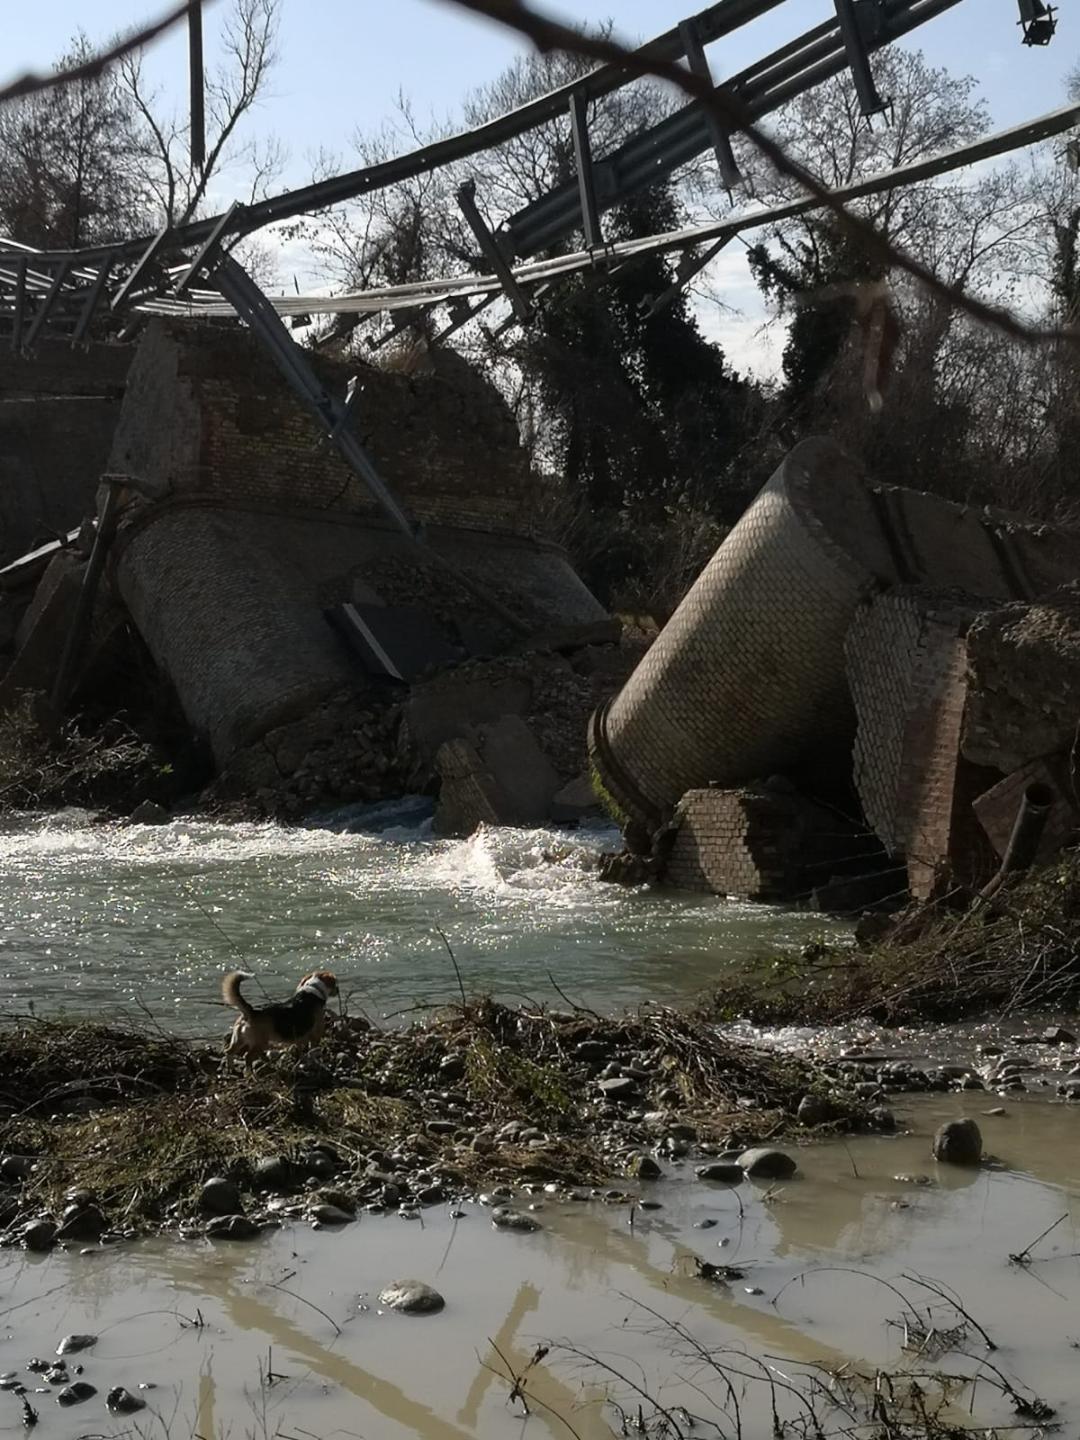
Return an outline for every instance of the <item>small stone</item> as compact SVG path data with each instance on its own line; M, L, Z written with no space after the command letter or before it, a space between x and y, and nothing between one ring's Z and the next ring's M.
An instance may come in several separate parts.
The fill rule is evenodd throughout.
M20 1243L27 1251L42 1252L50 1250L56 1241L57 1227L54 1222L46 1216L26 1223L20 1233Z
M631 1078L620 1076L599 1081L599 1087L606 1098L616 1100L627 1100L637 1096L637 1082Z
M111 1389L106 1395L106 1405L110 1412L118 1414L132 1414L146 1407L145 1401L133 1395L124 1386L118 1386Z
M761 1147L745 1151L739 1157L738 1164L746 1174L753 1178L772 1180L781 1180L790 1178L796 1173L797 1165L794 1159L782 1151Z
M405 1280L396 1282L384 1289L379 1296L380 1303L388 1308L408 1314L431 1314L442 1310L445 1305L444 1298L434 1289L425 1283L414 1280Z
M47 1371L52 1368L52 1361L38 1357L34 1357L26 1363L26 1369L33 1373L43 1374Z
M574 1046L574 1055L581 1060L588 1062L594 1062L606 1060L610 1054L611 1047L608 1042L600 1040L586 1040L578 1043Z
M695 1222L695 1228L699 1228L704 1230L714 1228L718 1223L715 1219L707 1217Z
M800 1123L808 1127L814 1127L826 1123L832 1118L833 1106L827 1097L814 1094L807 1094L800 1102L797 1112L797 1118Z
M542 1228L540 1223L530 1216L512 1210L505 1207L497 1207L492 1210L492 1223L495 1228L523 1232L534 1232Z
M69 1407L83 1402L93 1397L97 1392L95 1387L84 1381L77 1381L60 1390L56 1395L57 1403L62 1406Z
M664 1172L656 1160L650 1154L639 1154L632 1157L627 1166L627 1174L642 1180L653 1180L662 1178Z
M76 1353L93 1346L97 1343L98 1336L91 1334L82 1334L76 1333L65 1336L60 1342L56 1349L56 1355L62 1356L72 1353Z
M1074 1045L1078 1042L1076 1035L1061 1026L1051 1026L1044 1030L1040 1038L1043 1044L1058 1045Z
M287 1157L278 1155L263 1158L256 1163L253 1176L254 1189L283 1193L291 1191L295 1187L296 1177L294 1167Z
M975 1121L969 1118L947 1122L940 1127L933 1139L932 1152L937 1160L957 1165L974 1166L980 1164L983 1147L981 1133Z
M328 1203L323 1203L316 1206L311 1213L311 1218L321 1225L338 1226L349 1224L355 1219L354 1215L345 1211L336 1205Z
M205 1233L208 1237L216 1239L230 1239L237 1240L255 1238L260 1232L260 1227L248 1217L238 1214L216 1217L207 1224Z
M20 1387L21 1383L17 1372L8 1372L0 1375L0 1390L7 1391L11 1391Z
M199 1205L203 1212L208 1214L227 1217L237 1215L242 1211L242 1204L239 1188L235 1182L224 1177L213 1177L205 1182L200 1192Z
M17 1184L25 1182L31 1175L34 1163L32 1157L20 1155L5 1155L0 1160L0 1179L10 1184Z
M741 1183L745 1177L745 1172L739 1164L718 1161L699 1167L695 1173L700 1180L719 1182L732 1185Z
M73 1240L86 1241L90 1240L97 1241L109 1228L108 1221L97 1206L92 1204L85 1207L71 1205L66 1208L61 1217L61 1225L55 1238L59 1241Z
M162 806L148 799L141 802L130 814L127 823L135 825L159 825L168 823L170 817L168 813Z
M895 1114L886 1106L874 1106L869 1113L869 1118L875 1129L884 1133L893 1133L896 1128Z
M992 1117L998 1117L1006 1115L1007 1112L1005 1107L999 1106L982 1112L985 1116Z
M663 1208L662 1202L654 1200L640 1200L637 1203L639 1209L646 1211L654 1211Z
M463 1078L466 1070L465 1059L459 1055L447 1055L440 1063L439 1069L440 1079L451 1084Z

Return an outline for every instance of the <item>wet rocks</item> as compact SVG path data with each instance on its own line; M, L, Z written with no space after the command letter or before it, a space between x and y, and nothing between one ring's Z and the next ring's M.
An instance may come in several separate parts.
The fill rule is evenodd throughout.
M379 1302L388 1308L407 1314L430 1314L439 1312L445 1307L445 1301L441 1294L426 1283L413 1280L396 1281L379 1294Z
M56 1394L56 1402L63 1407L70 1407L84 1402L97 1394L96 1388L87 1382L79 1380L67 1385Z
M826 1123L833 1117L834 1107L827 1097L811 1093L803 1097L797 1109L797 1118L800 1124L812 1128Z
M92 1203L82 1204L76 1202L66 1207L61 1217L61 1225L55 1236L57 1241L98 1241L109 1228L108 1221L98 1206Z
M662 1168L653 1156L647 1153L634 1154L629 1159L626 1172L629 1176L644 1180L654 1180L662 1178L664 1173Z
M61 1340L56 1349L56 1355L61 1356L82 1351L95 1345L98 1339L96 1335L85 1333L74 1333L66 1336Z
M747 1175L753 1178L769 1180L782 1180L791 1178L797 1171L796 1161L790 1156L779 1150L760 1147L745 1151L738 1157L738 1164Z
M539 1222L532 1217L513 1210L507 1207L500 1206L493 1209L491 1213L492 1225L498 1229L529 1233L537 1231L542 1228Z
M21 1155L4 1155L0 1160L0 1180L10 1184L22 1184L30 1177L33 1169L34 1161L32 1157Z
M261 1158L255 1165L252 1180L255 1190L288 1193L294 1188L296 1179L294 1167L291 1161L285 1156L278 1155Z
M27 1222L19 1232L18 1242L24 1249L34 1252L45 1252L52 1248L56 1240L58 1227L50 1217L38 1217Z
M239 1187L233 1180L218 1176L205 1181L200 1192L199 1207L205 1213L217 1216L236 1216L243 1209Z
M741 1183L745 1177L745 1173L741 1165L736 1162L716 1161L700 1167L695 1172L698 1178L702 1180L722 1183L732 1185Z
M207 1224L205 1233L209 1238L238 1240L255 1238L260 1232L260 1226L244 1215L238 1214L215 1217Z
M933 1138L932 1151L935 1159L947 1163L966 1166L977 1166L981 1162L983 1147L981 1132L975 1121L969 1118L947 1122L940 1127Z
M321 1203L315 1207L311 1213L311 1218L321 1226L340 1226L348 1224L354 1220L355 1216L335 1204Z
M135 1396L123 1386L117 1386L109 1390L106 1397L106 1405L111 1413L126 1415L135 1413L146 1407L146 1402L140 1398Z

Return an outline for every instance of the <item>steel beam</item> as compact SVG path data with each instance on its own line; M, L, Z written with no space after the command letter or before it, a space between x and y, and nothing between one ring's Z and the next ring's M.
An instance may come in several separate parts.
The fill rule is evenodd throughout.
M878 92L870 64L863 31L863 22L868 17L872 20L881 13L875 0L849 0L834 0L848 64L859 100L862 114L865 118L888 111L888 103Z
M729 194L743 182L731 144L730 133L711 110L705 112L723 185ZM678 27L683 43L685 56L691 72L711 86L713 82L711 67L694 21L682 21Z
M22 334L25 310L27 257L23 255L18 258L16 273L13 325L11 340L11 349L16 352L22 351Z
M162 228L145 249L136 264L120 287L111 298L111 307L114 311L119 309L133 293L136 287L148 272L161 252L170 234L169 226Z
M190 154L193 167L201 172L205 164L205 84L203 51L202 0L189 0L188 15L190 108Z
M24 342L24 348L30 350L36 342L54 307L71 266L71 260L66 258L57 263L56 271L46 295L34 315Z
M83 340L99 303L114 263L113 257L109 257L102 262L83 304L75 330L72 336L72 344L77 345Z
M588 98L580 89L571 94L569 110L576 168L581 221L585 239L585 248L591 251L601 248L603 244L597 200L591 145L588 126Z
M470 179L457 188L455 193L458 205L483 254L497 277L517 318L523 322L527 321L532 314L529 299L515 278L497 239L481 216L475 199L476 191L475 180Z

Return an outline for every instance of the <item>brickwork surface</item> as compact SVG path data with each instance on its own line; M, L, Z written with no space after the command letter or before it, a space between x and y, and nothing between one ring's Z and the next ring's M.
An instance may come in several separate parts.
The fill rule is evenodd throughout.
M683 794L708 782L731 788L778 770L791 770L824 747L849 746L852 709L844 662L844 638L860 601L885 588L906 584L954 586L992 600L1006 600L1060 585L1076 573L1080 554L1077 538L1004 516L953 505L913 491L868 485L838 446L827 440L810 440L796 447L724 542L620 695L593 726L593 756L607 787L628 813L653 826L667 815Z
M714 788L689 791L679 804L676 820L678 829L665 871L665 882L678 888L761 901L788 899L827 879L829 874L817 864L824 856L843 853L834 818L796 795L752 788L735 790Z

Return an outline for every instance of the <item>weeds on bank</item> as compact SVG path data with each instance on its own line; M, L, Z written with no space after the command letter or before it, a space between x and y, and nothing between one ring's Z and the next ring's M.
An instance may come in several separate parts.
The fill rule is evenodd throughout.
M988 1012L1072 1008L1080 1004L1080 851L1064 852L1053 864L1010 880L989 904L964 907L942 902L900 914L887 934L865 949L818 943L797 954L759 960L749 978L738 978L715 989L698 1012L715 1019L745 1017L763 1024L790 1022L829 1024L864 1016L887 1025L921 1020L948 1021Z

